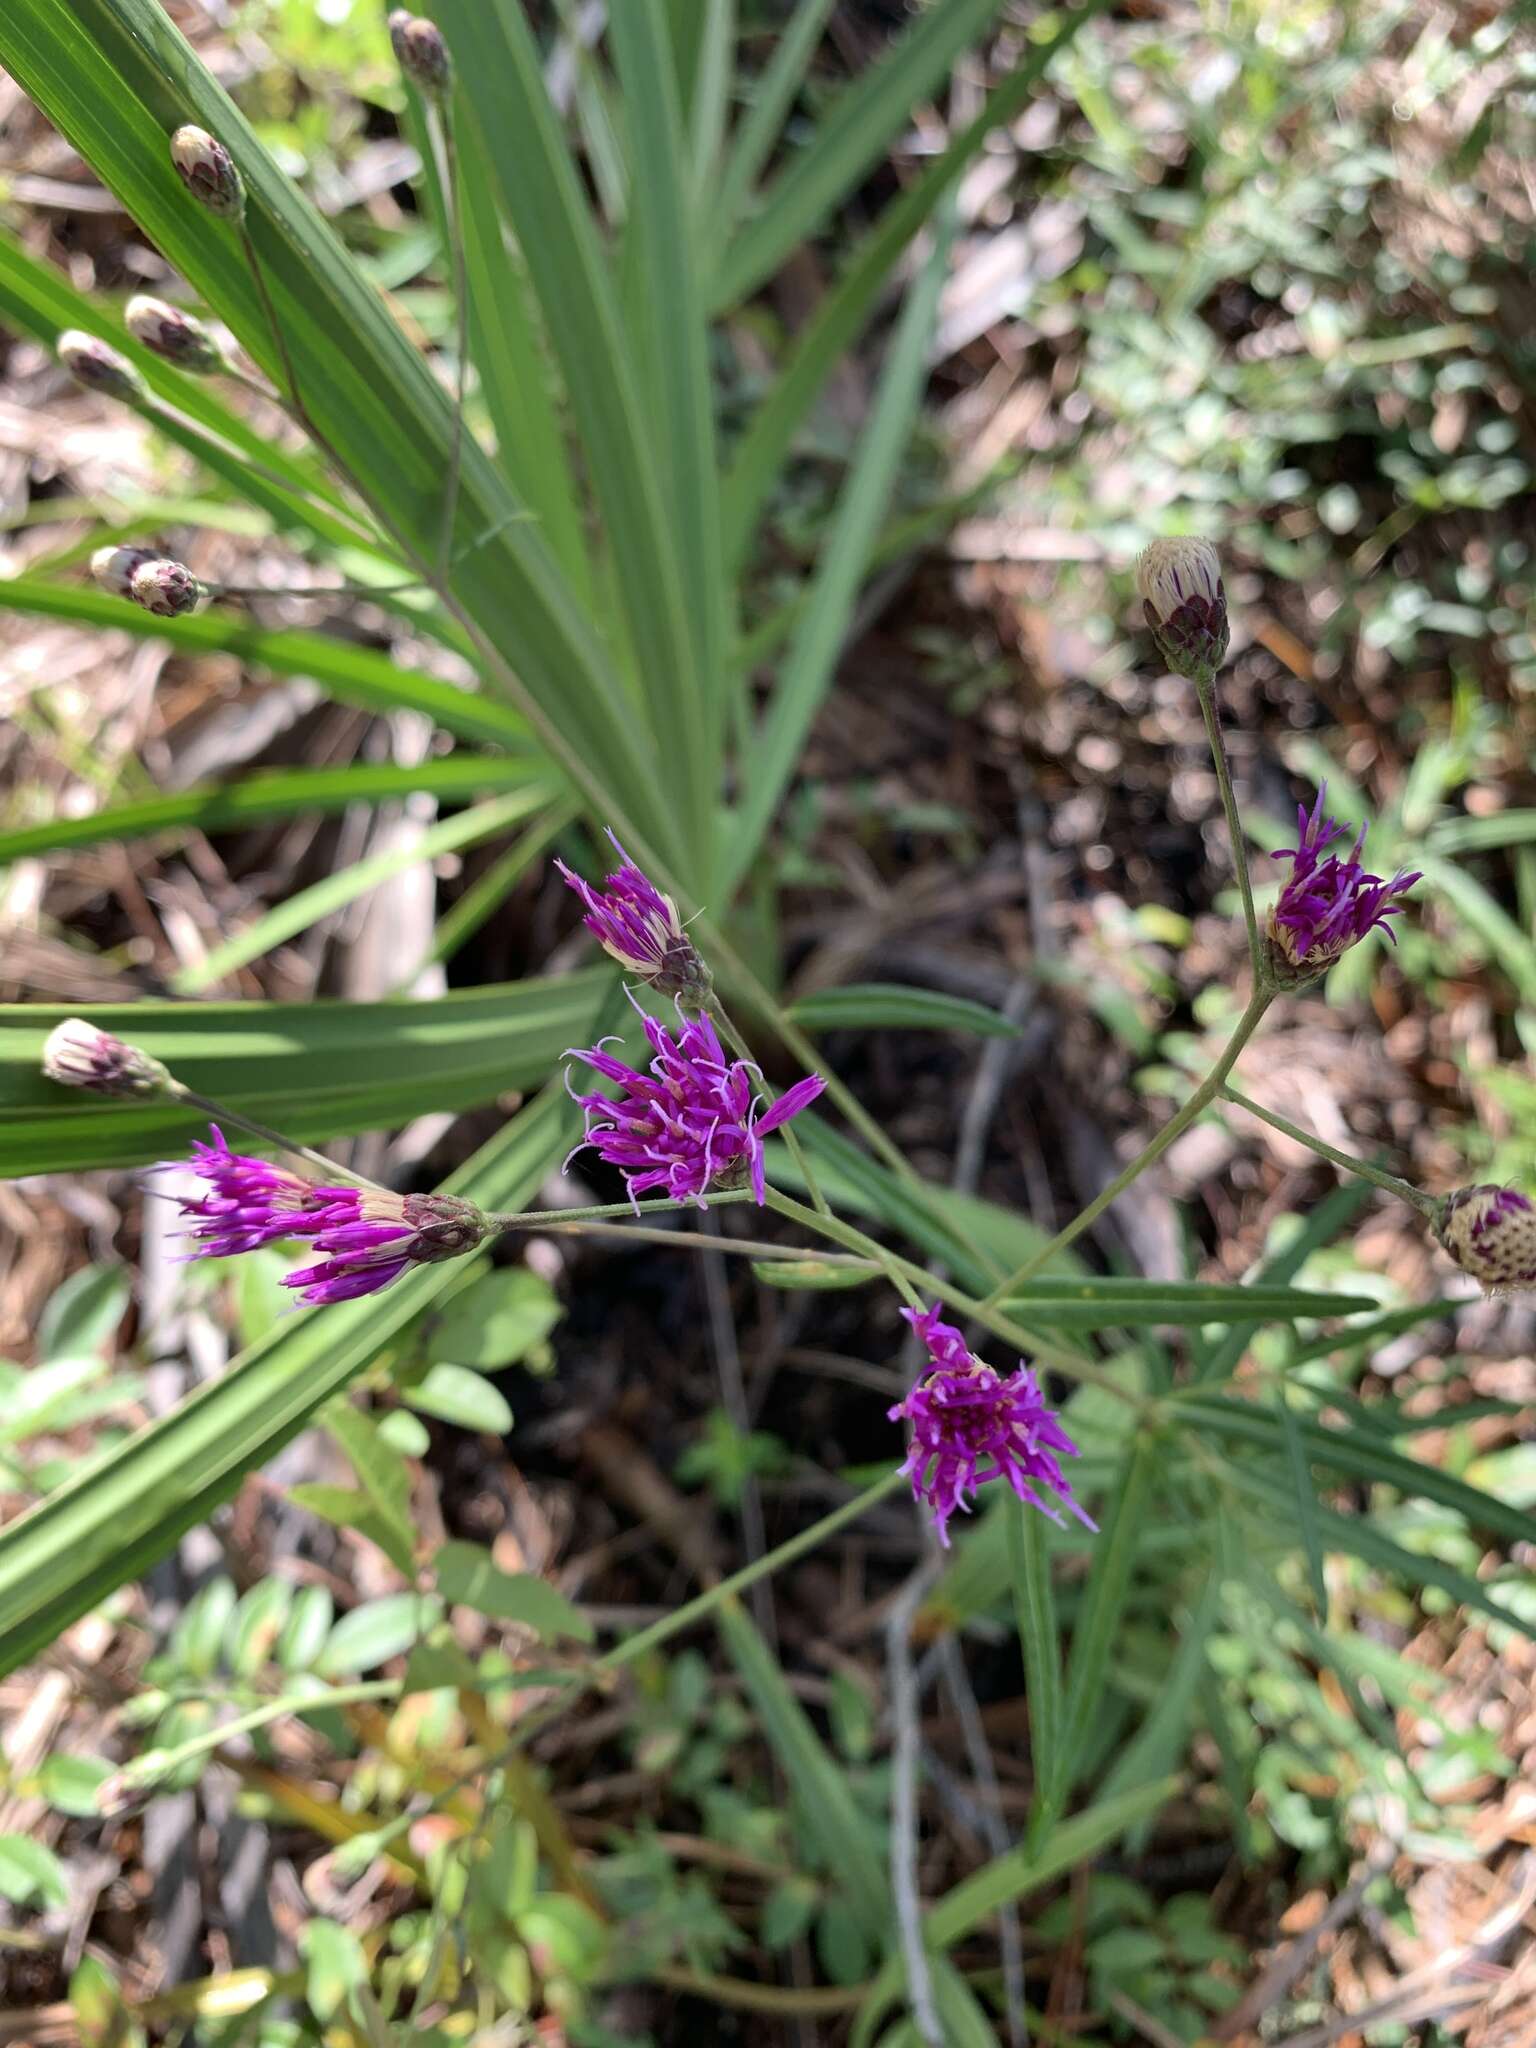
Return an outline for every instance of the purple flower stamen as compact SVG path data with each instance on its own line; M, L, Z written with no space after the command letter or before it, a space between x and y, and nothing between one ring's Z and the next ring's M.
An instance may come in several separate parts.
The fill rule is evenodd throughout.
M194 1143L191 1165L210 1192L180 1200L180 1210L194 1225L183 1234L195 1242L189 1258L234 1256L291 1239L308 1239L326 1258L282 1279L306 1305L319 1306L380 1291L413 1264L460 1256L476 1248L487 1232L486 1220L472 1204L444 1195L395 1195L385 1190L356 1185L322 1185L263 1159L231 1152L219 1128L212 1127L212 1144Z
M568 885L578 894L587 910L584 926L616 961L661 994L674 997L692 1008L703 1008L712 987L709 971L685 930L676 907L627 856L611 830L608 836L622 865L607 877L601 890L591 886L557 858L555 865Z
M930 1370L889 1413L890 1419L907 1421L913 1427L910 1449L902 1470L911 1479L914 1497L932 1509L941 1543L949 1547L948 1520L957 1509L969 1512L969 1499L986 1480L1003 1477L1019 1499L1061 1525L1058 1501L1090 1529L1097 1526L1077 1502L1059 1463L1060 1456L1076 1456L1079 1452L1044 1399L1034 1374L1022 1364L1006 1378L971 1353L960 1330L942 1321L938 1307L925 1311L904 1309L901 1313L927 1345Z
M1311 813L1298 805L1298 847L1278 850L1272 857L1294 863L1268 921L1270 966L1281 986L1298 987L1317 977L1370 931L1379 927L1396 943L1389 920L1402 912L1401 899L1421 877L1418 872L1399 871L1390 881L1366 871L1361 863L1366 837L1363 826L1346 858L1326 851L1346 830L1341 824L1324 816L1327 783L1323 783Z
M587 1050L570 1049L569 1054L624 1090L616 1099L597 1092L583 1094L566 1084L585 1117L585 1138L575 1151L590 1147L623 1174L632 1203L652 1192L701 1206L708 1189L748 1185L759 1207L766 1194L763 1136L786 1123L820 1094L825 1084L820 1076L807 1076L764 1111L754 1084L755 1070L743 1061L728 1061L711 1019L704 1015L686 1015L680 1003L677 1035L640 1011L642 1026L654 1057L645 1075L603 1050L606 1040Z

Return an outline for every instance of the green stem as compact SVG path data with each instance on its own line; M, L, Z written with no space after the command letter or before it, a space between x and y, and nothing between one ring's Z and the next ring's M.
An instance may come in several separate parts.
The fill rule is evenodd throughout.
M441 182L444 226L451 251L455 362L454 421L445 483L438 560L438 583L446 584L454 558L453 546L465 430L465 402L468 344L468 302L465 249L458 204L458 160L451 108L445 100L431 100L427 108L427 123Z
M683 1247L783 1262L799 1262L813 1257L818 1264L873 1273L883 1270L876 1260L851 1254L808 1251L803 1247L747 1239L727 1238L696 1231L656 1229L619 1221L592 1221L580 1221L569 1226L570 1235L586 1234L606 1236L618 1242L649 1243L665 1248ZM561 1224L546 1226L553 1235L561 1234Z
M1243 904L1251 967L1255 989L1265 982L1264 954L1254 903L1246 853L1246 846L1232 780L1213 679L1196 680L1196 688L1215 767Z
M699 1206L693 1202L682 1202L671 1198L657 1197L635 1202L627 1201L562 1209L515 1212L491 1212L486 1220L498 1230L586 1223L590 1220L633 1217L638 1214L673 1213ZM702 1199L705 1206L713 1207L743 1200L741 1190L732 1189L706 1194Z
M1412 1206L1432 1220L1438 1217L1442 1205L1439 1201L1403 1179L1332 1146L1257 1103L1229 1085L1223 1084L1219 1092L1221 1098L1244 1110L1343 1170L1369 1181Z
M877 1259L911 1306L923 1306L925 1298L935 1298L965 1317L972 1318L1011 1345L1035 1355L1069 1378L1092 1384L1138 1408L1147 1409L1154 1405L1092 1362L1023 1327L990 1299L977 1299L931 1271L894 1254L856 1228L833 1216L822 1216L771 1186L767 1192L767 1206L805 1227L871 1259Z
M1271 990L1259 985L1250 996L1249 1003L1217 1063L1179 1111L1110 1184L1058 1234L1041 1247L987 1296L984 1306L991 1308L1085 1231L1200 1116L1220 1092L1238 1056L1259 1025L1272 999Z
M206 1097L172 1078L166 1090L175 1099L205 1112L218 1121L234 1124L281 1151L304 1160L321 1169L328 1183L341 1179L374 1192L380 1192L379 1184L350 1170L316 1150L291 1139L228 1105Z
M127 1765L121 1775L128 1787L137 1787L167 1775L222 1746L231 1739L253 1731L283 1716L396 1697L401 1690L401 1680L360 1681L355 1684L296 1694L287 1694L267 1701L232 1720L206 1730L173 1748L146 1751Z

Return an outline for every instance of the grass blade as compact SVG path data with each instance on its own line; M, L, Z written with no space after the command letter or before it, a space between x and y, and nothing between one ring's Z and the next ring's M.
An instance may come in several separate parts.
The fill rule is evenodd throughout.
M342 768L288 769L255 773L232 783L114 805L84 817L56 816L37 824L0 832L0 864L69 847L142 839L175 830L214 833L262 824L297 815L332 813L358 803L378 803L413 794L427 794L449 802L499 791L525 789L532 778L528 763L514 759L457 755L408 767L389 763L354 763Z
M203 960L177 974L170 985L181 995L200 993L403 871L503 833L549 801L542 790L523 788L475 806L424 829L419 836L328 875L274 907L208 953Z
M755 1626L739 1602L732 1597L718 1608L716 1618L722 1639L790 1785L808 1828L813 1832L846 1905L877 1948L884 1944L892 1914L886 1872L867 1820L854 1801L845 1777L830 1757Z
M744 794L730 833L727 890L731 892L755 859L794 770L811 724L831 682L861 584L921 398L927 354L948 257L949 233L941 231L904 309L867 426L842 492L805 612L798 621L768 711L743 764Z
M1056 1617L1044 1520L1022 1501L1012 1497L1004 1502L1015 1615L1024 1664L1035 1794L1032 1830L1038 1837L1047 1833L1054 1819L1058 1789L1063 1779L1063 1690L1060 1634Z
M776 37L771 58L753 87L752 103L734 135L725 171L710 209L715 249L722 252L732 235L808 69L832 6L832 0L799 0L792 18Z
M949 0L947 5L927 9L884 56L841 93L810 143L769 186L753 219L732 239L720 265L715 290L716 307L735 306L768 278L794 249L811 235L880 155L917 105L934 90L966 47L978 38L999 11L998 0Z
M1131 1446L1113 1509L1094 1546L1092 1567L1074 1630L1068 1667L1064 1713L1065 1736L1058 1793L1064 1801L1071 1788L1103 1685L1120 1620L1124 1610L1142 1531L1142 1515L1151 1480L1155 1450L1149 1438L1140 1435Z

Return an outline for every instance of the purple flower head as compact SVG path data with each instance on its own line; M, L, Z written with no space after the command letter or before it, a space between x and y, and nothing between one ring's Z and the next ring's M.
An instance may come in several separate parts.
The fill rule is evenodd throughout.
M941 1320L938 1307L925 1311L901 1310L928 1348L932 1368L888 1414L912 1425L911 1447L902 1470L911 1478L915 1498L932 1508L941 1542L949 1546L948 1521L957 1508L968 1510L968 1497L988 1479L1003 1477L1019 1499L1061 1524L1054 1496L1091 1530L1097 1526L1076 1501L1058 1459L1079 1454L1051 1408L1046 1405L1033 1372L1022 1364L1006 1379L970 1352L960 1331Z
M571 1092L586 1119L585 1144L623 1173L632 1202L653 1191L702 1206L705 1191L749 1185L759 1207L765 1199L763 1135L784 1124L819 1095L825 1084L819 1075L804 1078L763 1111L753 1068L743 1061L728 1062L710 1018L685 1015L680 1005L676 1037L642 1011L641 1022L654 1056L648 1074L640 1074L598 1046L568 1053L625 1090L619 1097Z
M210 1192L180 1200L181 1214L193 1219L191 1258L233 1256L296 1237L309 1240L325 1259L285 1277L282 1284L298 1291L301 1300L312 1307L350 1299L385 1288L412 1264L461 1256L476 1248L487 1233L486 1219L472 1204L444 1195L400 1195L359 1185L322 1185L268 1161L230 1151L221 1132L213 1126L211 1144L194 1143L191 1164Z
M607 877L602 890L593 888L558 859L554 862L566 883L579 895L587 911L583 924L615 960L660 993L675 998L691 1009L703 1009L711 989L711 975L683 926L674 901L657 890L641 870L630 861L611 831L607 834L622 865Z
M1377 926L1393 937L1389 919L1401 912L1401 899L1420 878L1420 873L1399 871L1390 881L1365 871L1360 860L1366 838L1363 826L1347 858L1326 851L1346 829L1323 814L1327 783L1323 783L1311 814L1298 805L1298 847L1276 851L1272 858L1292 861L1292 870L1268 919L1268 963L1280 987L1300 988L1327 970L1342 954Z
M1455 1191L1445 1199L1437 1230L1440 1241L1459 1266L1479 1281L1489 1293L1536 1286L1536 1204L1518 1190L1494 1185L1478 1185Z

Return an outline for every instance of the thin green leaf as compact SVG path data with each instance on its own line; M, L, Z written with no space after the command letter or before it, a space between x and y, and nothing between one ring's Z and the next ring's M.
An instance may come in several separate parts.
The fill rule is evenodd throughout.
M815 991L797 1000L788 1012L794 1021L810 1031L888 1027L958 1031L982 1036L1017 1037L1020 1028L994 1009L978 1002L935 991L894 984L855 984Z
M1340 1295L1251 1284L1233 1286L1094 1276L1083 1280L1030 1280L1027 1294L1009 1297L1004 1306L1017 1319L1032 1326L1080 1329L1225 1325L1331 1318L1370 1311L1377 1305L1372 1297Z
M684 849L697 887L714 812L714 765L708 754L704 685L687 621L683 579L633 372L633 350L623 331L592 215L549 100L532 32L515 0L442 0L436 14L454 54L460 106L467 110L489 178L518 240L564 374L612 554L649 719L651 745L639 747L629 778L655 768L659 742L676 751L684 782L682 802L673 781L662 843Z
M778 810L814 718L831 683L879 525L883 519L921 397L928 349L948 258L949 227L941 231L904 308L859 449L842 490L805 611L798 622L761 727L743 764L745 783L741 805L732 823L727 852L727 888L731 890L756 859L763 837Z
M347 1458L363 1490L389 1535L386 1551L402 1571L408 1574L413 1570L414 1530L411 1509L411 1474L404 1457L383 1440L375 1423L342 1397L327 1404L321 1419Z
M449 1542L441 1547L433 1564L437 1588L446 1603L468 1605L483 1614L530 1628L544 1638L568 1637L588 1643L594 1639L593 1624L563 1594L532 1574L509 1574L496 1567L487 1548L463 1542Z
M982 34L999 11L998 0L948 0L946 5L930 8L839 96L811 139L763 194L758 212L724 249L714 295L717 308L734 306L756 289L822 222L880 156L923 98L936 88L961 53Z
M25 578L0 582L0 608L114 629L138 638L163 640L182 653L230 653L250 667L314 679L335 699L371 711L416 710L459 737L527 754L533 745L527 720L493 695L466 691L424 673L396 667L386 656L341 640L293 630L267 631L229 614L213 612L165 620L102 591Z
M715 1613L721 1637L788 1781L804 1819L846 1904L870 1942L884 1945L892 1908L885 1869L871 1836L869 1823L854 1801L846 1776L831 1759L750 1618L735 1598L724 1601Z
M482 803L427 827L419 836L329 875L266 912L171 980L173 989L181 995L198 994L402 872L500 834L526 818L548 800L540 789L522 789Z
M412 794L425 794L450 802L502 790L527 789L533 776L528 762L517 759L456 755L411 766L360 762L337 768L261 771L231 783L114 805L82 817L55 816L41 823L0 832L0 864L68 847L140 839L176 829L213 834L303 814L326 815L360 803L379 803Z
M1063 1801L1071 1789L1102 1694L1118 1627L1124 1610L1142 1535L1142 1518L1157 1452L1150 1438L1142 1434L1133 1441L1109 1518L1094 1545L1092 1566L1074 1630L1067 1673L1064 1718L1063 1775L1055 1789Z
M1051 62L1108 0L1086 0L1082 6L1041 17L1041 37L999 85L975 119L889 203L793 343L790 360L767 399L760 405L733 458L725 492L726 561L736 565L744 555L758 516L781 472L796 433L811 411L835 363L855 341L901 257L995 129L1009 127L1035 91Z
M752 85L751 103L732 140L728 162L706 218L711 224L718 272L720 256L734 234L743 208L768 159L779 131L804 79L834 0L799 0L791 20L777 32L770 61Z
M1063 1688L1060 1633L1055 1610L1044 1519L1022 1501L1010 1496L1004 1503L1015 1616L1023 1656L1035 1792L1034 1827L1042 1837L1054 1820L1055 1804L1064 1775Z

